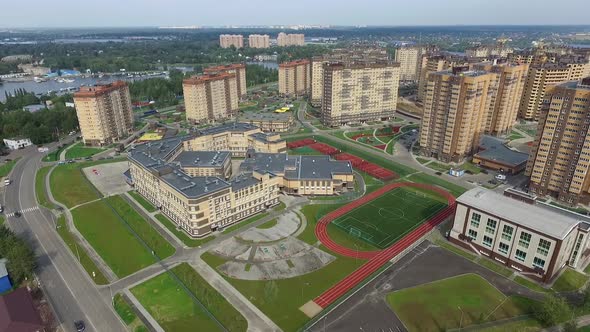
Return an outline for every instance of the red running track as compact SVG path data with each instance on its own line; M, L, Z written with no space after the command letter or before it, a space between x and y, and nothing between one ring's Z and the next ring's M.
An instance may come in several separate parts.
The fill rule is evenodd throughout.
M413 183L395 183L387 185L363 197L324 216L318 223L315 229L315 233L318 239L328 248L338 254L354 258L356 257L370 260L332 287L316 298L313 301L324 309L335 301L340 297L356 286L360 282L376 271L388 261L399 254L443 221L453 213L455 209L455 198L449 193L437 187L425 184ZM382 195L387 192L400 187L412 187L430 190L438 193L447 198L448 206L436 215L406 235L400 240L384 250L378 251L358 251L339 245L330 239L327 232L327 227L329 223L356 208Z

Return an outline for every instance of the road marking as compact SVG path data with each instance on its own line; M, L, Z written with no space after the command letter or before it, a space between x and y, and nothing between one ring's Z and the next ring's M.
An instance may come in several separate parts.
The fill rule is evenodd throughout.
M34 211L39 210L39 207L37 206L33 207L28 208L13 212L6 214L6 217L14 217L16 212L20 212L21 214L30 212Z

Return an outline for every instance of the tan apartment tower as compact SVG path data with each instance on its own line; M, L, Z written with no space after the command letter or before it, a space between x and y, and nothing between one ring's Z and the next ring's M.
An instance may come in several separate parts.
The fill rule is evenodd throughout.
M203 73L206 75L216 75L225 73L234 74L236 75L237 83L238 94L240 98L245 98L247 93L246 72L246 65L243 63L237 63L235 64L223 65L205 68Z
M517 119L518 111L528 69L528 64L517 64L493 62L478 63L472 67L476 70L482 70L496 74L494 85L496 93L491 96L492 100L486 118L485 132L492 135L501 135L510 132Z
M419 45L408 45L397 48L395 52L395 61L400 63L400 81L410 81L415 82L419 81L423 62L423 57L433 52L435 48L431 46Z
M223 34L219 36L220 42L220 47L223 48L229 48L233 46L238 49L244 47L243 39L243 35L235 35Z
M572 56L564 56L555 60L558 62L548 62L536 64L532 64L529 69L519 110L519 116L524 119L529 120L538 120L539 114L544 98L545 91L551 86L569 81L578 80L590 74L590 63L588 59L582 57Z
M399 81L399 64L392 61L369 63L352 63L348 62L338 63L326 63L323 67L324 89L322 101L321 115L324 125L331 126L337 126L350 123L358 123L389 119L394 117L397 104Z
M248 36L248 47L251 48L269 48L270 46L270 39L269 35L265 35L253 34Z
M233 117L238 112L238 102L239 98L238 94L236 74L230 73L222 73L215 75L206 75L198 76L183 80L183 89L185 101L186 115L187 120L194 123L210 122Z
M462 67L455 67L451 70L438 72L429 74L424 105L424 112L421 125L420 140L421 153L428 157L433 157L445 162L462 162L465 158L476 152L481 137L485 132L486 116L491 104L491 98L495 93L494 88L495 74L482 71L471 71L467 65Z
M298 60L279 64L279 94L285 96L299 96L308 94L311 88L311 65L309 60L306 59L302 60Z
M74 101L80 128L84 144L91 145L107 145L126 137L133 132L133 114L128 84L122 81L119 81L105 85L101 85L90 87L81 87L79 92L74 93Z
M290 46L303 46L305 43L304 38L304 34L288 34L281 32L280 32L277 37L277 45L281 47Z
M341 63L339 62L360 63L360 62L369 63L379 61L389 61L389 56L384 48L378 48L370 47L364 48L356 47L349 49L336 49L329 53L321 56L313 57L311 61L312 82L310 98L311 104L315 107L321 107L321 103L323 94L323 68L324 64L332 62Z
M418 83L417 101L424 102L429 74L436 72L448 70L452 68L467 65L468 63L467 59L464 57L445 54L427 56L429 55L423 55Z
M529 188L531 192L540 196L550 195L556 198L559 202L575 206L579 201L587 205L590 201L590 135L588 123L590 116L590 77L577 81L572 81L548 87L540 110L538 130L531 151L525 174L530 177Z

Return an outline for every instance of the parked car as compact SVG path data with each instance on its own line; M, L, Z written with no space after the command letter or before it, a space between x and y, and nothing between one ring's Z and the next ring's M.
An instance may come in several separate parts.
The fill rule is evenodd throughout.
M83 321L79 320L74 322L74 325L76 329L76 331L81 332L85 331L85 323Z
M4 208L1 204L0 206L0 212L1 214L4 210Z
M11 180L9 178L5 178L4 181L5 186L7 186L11 184Z

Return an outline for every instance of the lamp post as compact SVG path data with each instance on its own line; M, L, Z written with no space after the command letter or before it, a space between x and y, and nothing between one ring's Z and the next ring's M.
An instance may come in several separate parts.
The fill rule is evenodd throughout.
M463 328L462 327L462 323L464 312L459 305L458 308L461 312L460 324L459 329Z

